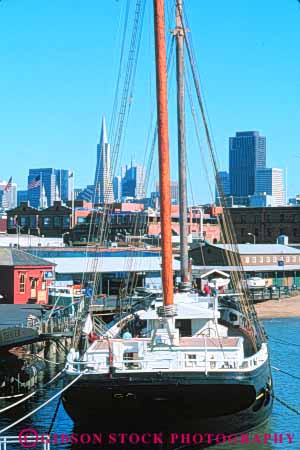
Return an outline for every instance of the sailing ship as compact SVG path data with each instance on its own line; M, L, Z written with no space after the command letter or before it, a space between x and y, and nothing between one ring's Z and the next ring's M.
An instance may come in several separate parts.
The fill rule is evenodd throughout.
M187 215L184 120L183 93L183 51L184 31L182 21L182 0L177 0L176 19L179 142L181 239L180 243L181 275L180 291L175 293L173 288L169 163L165 28L164 17L164 0L154 0L155 49L156 53L157 109L160 187L162 251L162 292L148 294L140 292L131 311L121 316L97 335L92 330L93 320L90 314L82 331L91 337L88 347L84 352L72 347L67 359L66 374L71 381L78 378L62 396L64 408L77 425L96 423L108 429L135 425L136 429L140 425L149 431L151 426L161 430L184 430L211 433L239 433L252 429L267 420L272 410L272 383L267 340L262 327L256 316L255 311L238 279L242 271L234 276L240 289L239 293L228 296L201 296L191 290L188 255L186 220Z

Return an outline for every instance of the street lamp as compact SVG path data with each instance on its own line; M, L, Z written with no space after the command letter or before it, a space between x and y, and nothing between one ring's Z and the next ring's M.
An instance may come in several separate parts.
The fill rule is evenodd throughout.
M256 244L256 238L255 234L252 233L248 233L248 235L253 237L253 244Z

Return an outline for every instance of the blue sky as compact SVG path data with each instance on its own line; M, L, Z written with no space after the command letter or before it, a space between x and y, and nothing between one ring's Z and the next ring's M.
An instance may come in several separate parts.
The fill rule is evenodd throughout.
M0 179L8 179L11 175L20 188L25 188L29 167L60 167L75 170L77 188L93 182L97 143L100 132L101 115L105 114L109 123L117 73L120 38L120 26L125 0L57 0L47 1L1 0L0 5ZM300 31L300 3L295 0L185 0L208 111L221 169L228 167L228 137L241 130L257 130L267 137L267 166L288 168L288 194L292 195L300 192L299 172L300 158L300 64L299 53ZM145 18L141 53L137 71L137 78L126 137L122 150L121 163L129 162L132 156L142 163L154 100L155 84L153 56L152 2L148 0ZM207 184L194 137L191 117L187 105L188 150L191 182L195 201L204 202L209 200ZM172 165L172 177L176 179L176 116L174 83L170 85L170 141ZM154 187L155 171L150 179L150 187Z

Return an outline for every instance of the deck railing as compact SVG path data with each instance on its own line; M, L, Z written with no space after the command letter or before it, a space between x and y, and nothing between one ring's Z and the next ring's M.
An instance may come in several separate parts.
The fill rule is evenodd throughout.
M187 371L199 371L207 373L209 372L236 371L246 372L257 368L267 360L268 352L265 344L263 344L259 352L250 357L241 359L237 357L225 357L222 359L210 359L202 355L193 359L187 359L185 353L182 358L177 358L173 355L147 358L147 354L143 357L134 357L121 359L117 360L113 363L113 367L118 371L151 371L155 370L160 371L169 370L178 371L182 370ZM67 370L75 372L79 372L87 370L87 373L108 373L109 367L105 360L99 361L95 361L95 356L91 353L85 361L76 361L68 357L67 360Z

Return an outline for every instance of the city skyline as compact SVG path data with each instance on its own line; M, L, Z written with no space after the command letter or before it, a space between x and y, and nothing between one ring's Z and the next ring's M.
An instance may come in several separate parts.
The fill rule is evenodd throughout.
M29 167L51 167L54 161L62 167L71 167L77 175L76 186L85 186L93 182L89 178L94 162L94 151L97 141L99 119L103 111L111 117L118 56L114 51L118 37L117 23L124 7L123 2L110 2L105 9L94 0L75 9L68 0L59 6L53 2L41 5L34 0L30 7L12 2L1 2L0 29L0 49L5 70L1 71L0 78L2 106L0 115L3 131L0 137L0 148L3 155L1 177L7 179L14 166L14 180L22 190L27 186L22 165L15 167L15 160L26 160ZM299 23L299 6L297 2L247 2L232 1L228 4L220 4L216 15L215 6L210 2L202 2L201 7L193 2L186 6L191 26L206 100L212 125L221 168L225 166L224 150L228 138L237 129L259 129L268 139L268 144L271 149L268 165L281 168L283 151L289 162L289 196L299 193L297 173L299 134L297 119L299 112L299 61L295 57L300 36ZM140 152L146 141L148 119L153 103L153 90L148 102L149 76L153 88L155 73L150 62L154 49L145 44L145 36L152 35L152 25L146 22L137 72L137 84L131 107L133 116L129 118L124 158L129 160L130 154ZM170 137L172 178L176 178L176 121L173 89L170 91ZM190 162L191 179L194 186L204 171L199 166ZM210 199L206 185L194 191L197 201L205 202ZM193 139L188 139L188 150L190 161L197 158L199 153ZM59 15L61 19L54 31L49 18ZM187 130L191 130L192 122L187 113ZM225 26L229 21L240 25L236 27ZM219 44L221 35L224 43L221 53ZM278 109L278 99L286 107ZM14 36L9 38L12 26L15 30ZM36 46L37 36L43 37ZM99 18L104 24L99 28ZM111 61L104 65L99 61ZM27 56L24 60L24 48Z

